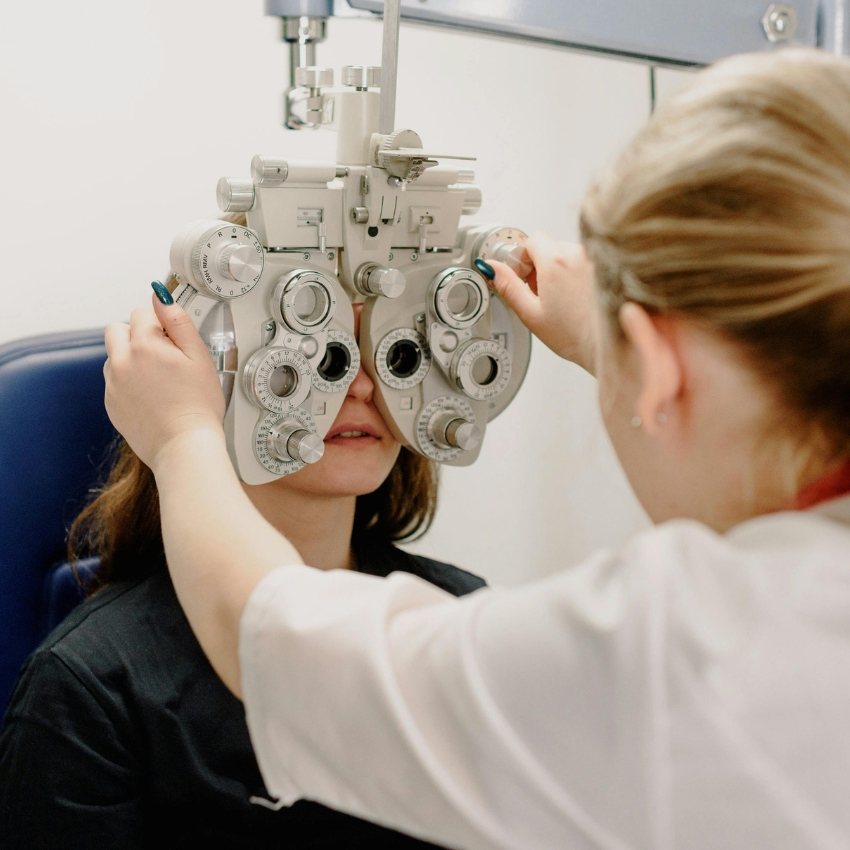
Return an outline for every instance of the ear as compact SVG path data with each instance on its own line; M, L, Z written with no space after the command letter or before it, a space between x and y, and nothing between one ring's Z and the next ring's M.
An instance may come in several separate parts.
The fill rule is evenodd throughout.
M683 369L673 340L661 321L649 315L643 307L631 302L623 305L619 312L619 322L636 355L640 370L640 386L635 414L640 418L646 431L650 433L657 433L674 414L677 400L683 385Z

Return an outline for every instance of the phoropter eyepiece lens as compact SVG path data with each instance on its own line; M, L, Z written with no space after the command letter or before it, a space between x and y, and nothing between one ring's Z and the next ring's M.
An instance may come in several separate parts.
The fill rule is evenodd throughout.
M268 382L269 389L273 394L279 398L287 398L294 392L298 385L298 373L291 365L281 365L274 369L269 377Z
M471 371L472 379L480 386L485 387L490 385L499 376L499 365L495 359L487 355L477 359L473 365Z
M323 287L312 284L308 284L299 289L293 301L293 310L299 321L306 325L312 326L323 322L330 308L330 302L326 291Z
M389 349L386 360L388 369L393 376L400 379L407 379L416 374L422 361L422 351L413 340L403 339L392 344Z
M327 347L326 352L316 371L322 379L332 383L340 381L347 375L351 365L351 353L346 346L338 342L330 342Z

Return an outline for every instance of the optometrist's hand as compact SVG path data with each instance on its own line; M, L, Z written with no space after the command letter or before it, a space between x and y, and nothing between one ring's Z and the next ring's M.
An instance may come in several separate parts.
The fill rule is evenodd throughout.
M594 269L581 245L554 241L549 235L538 232L530 236L526 249L535 267L525 284L507 265L497 262L491 264L497 275L491 285L516 313L529 330L558 355L581 366L592 374L594 370L593 315Z
M103 369L106 382L105 404L109 418L143 462L155 470L157 457L171 442L187 432L199 429L211 429L223 435L222 426L225 404L220 382L208 350L185 311L177 305L165 306L154 296L153 307L137 308L131 315L130 324L114 323L106 329L105 340L109 357Z

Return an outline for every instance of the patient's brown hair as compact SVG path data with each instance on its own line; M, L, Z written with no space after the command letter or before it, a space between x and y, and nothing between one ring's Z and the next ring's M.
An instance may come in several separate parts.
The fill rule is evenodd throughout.
M149 571L152 565L162 563L164 553L160 524L159 498L153 473L135 454L125 441L119 440L115 445L116 458L105 484L96 492L93 500L74 521L69 532L68 555L72 566L84 556L97 555L102 559L93 581L87 585L92 593L110 582L131 578ZM365 534L389 541L408 540L423 535L432 522L436 508L437 484L436 464L403 448L389 475L380 487L372 493L358 497L352 539L357 540Z

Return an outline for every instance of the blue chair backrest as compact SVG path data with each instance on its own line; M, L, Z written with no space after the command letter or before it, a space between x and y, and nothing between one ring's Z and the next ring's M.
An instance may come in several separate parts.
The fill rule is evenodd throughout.
M87 500L89 491L102 477L115 434L104 409L102 368L106 357L102 329L52 334L25 339L0 346L0 717L4 713L12 685L23 662L43 638L84 596L65 559L67 529ZM97 560L90 559L80 565L85 576L93 571Z

